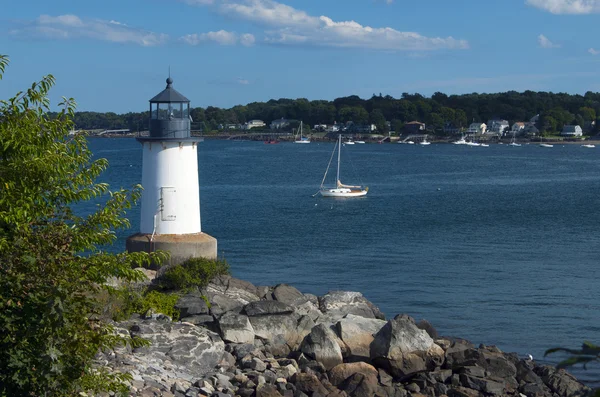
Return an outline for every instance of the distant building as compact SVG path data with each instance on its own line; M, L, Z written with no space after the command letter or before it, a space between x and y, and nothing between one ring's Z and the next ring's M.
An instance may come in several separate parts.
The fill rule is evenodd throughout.
M234 130L241 129L242 127L242 125L233 123L228 123L224 124L220 124L216 127L220 130L226 130L226 131L230 130Z
M519 134L524 133L525 127L526 122L515 122L511 128L511 133Z
M487 126L485 123L472 123L469 127L466 132L469 134L483 134L486 132Z
M331 125L327 125L325 131L329 133L330 132L339 132L341 127L340 124L335 124Z
M578 125L565 125L560 135L562 136L573 137L578 137L583 135L583 133L582 128Z
M283 118L276 120L272 121L270 125L270 129L282 129L287 127L290 125L290 121L284 118Z
M448 122L444 124L443 131L446 134L457 134L461 132L461 129L455 126L453 123Z
M416 134L423 133L426 129L426 125L427 124L416 121L410 121L412 122L405 123L404 126L405 133L410 134Z
M505 131L509 129L510 127L509 123L507 120L499 119L493 119L488 121L487 127L487 131L483 132L485 133L492 134L498 134L503 135Z
M251 130L249 129L256 128L265 127L266 125L264 121L260 120L250 120L243 125L242 129L247 130Z

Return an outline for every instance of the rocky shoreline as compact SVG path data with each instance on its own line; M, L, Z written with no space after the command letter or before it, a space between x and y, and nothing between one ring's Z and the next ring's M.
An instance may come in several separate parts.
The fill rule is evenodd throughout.
M115 324L117 332L145 338L151 342L149 347L124 348L98 355L97 364L113 371L129 372L133 377L130 396L169 396L186 397L209 396L275 397L280 396L299 397L354 396L409 397L432 396L465 397L488 396L584 396L591 390L564 370L538 364L529 358L522 358L514 353L504 353L494 346L474 345L466 340L438 336L436 330L426 321L416 322L408 315L399 315L387 321L378 308L357 292L333 291L319 297L302 293L292 286L282 284L272 287L261 287L225 275L213 280L204 290L181 297L177 305L182 320L175 322L161 313L148 313Z

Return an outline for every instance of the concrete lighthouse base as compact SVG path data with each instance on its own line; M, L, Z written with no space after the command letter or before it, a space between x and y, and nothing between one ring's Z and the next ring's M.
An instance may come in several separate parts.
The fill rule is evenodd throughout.
M154 252L160 250L170 252L170 259L160 265L160 267L171 266L179 264L190 258L201 257L211 259L217 259L217 239L205 233L200 233L176 235L172 234L168 235L154 235L138 233L127 238L126 243L126 248L128 252ZM156 270L159 265L154 263L150 267Z

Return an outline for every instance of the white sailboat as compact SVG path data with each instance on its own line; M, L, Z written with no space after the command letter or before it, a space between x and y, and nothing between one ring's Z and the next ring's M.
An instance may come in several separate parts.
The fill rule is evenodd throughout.
M319 192L323 197L338 197L342 198L349 197L356 197L365 196L368 191L368 187L349 185L342 184L340 180L340 163L342 142L341 139L341 135L338 135L338 141L334 148L328 165L320 187ZM333 159L336 149L337 151L337 169L335 186L325 186L325 181Z
M427 140L427 136L426 134L423 140L419 142L419 145L429 145L432 144L428 141Z
M583 146L581 147L590 148L595 148L595 145L593 144L584 144L580 146Z
M511 142L508 145L510 146L519 147L522 145L517 143L516 144L515 137L516 131L515 133L513 130Z
M307 144L311 142L309 138L307 137L303 137L302 134L303 127L303 123L301 120L300 125L298 131L299 135L299 139L297 139L293 142L295 143L300 144Z

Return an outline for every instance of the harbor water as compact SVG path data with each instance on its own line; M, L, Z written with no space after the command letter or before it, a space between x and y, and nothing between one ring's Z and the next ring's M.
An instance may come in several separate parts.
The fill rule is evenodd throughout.
M315 196L333 150L333 143L266 145L260 142L206 141L199 145L202 230L218 239L218 253L230 263L232 275L259 285L290 284L305 292L319 295L335 289L360 291L389 317L402 313L431 322L441 335L463 337L476 343L495 344L502 350L531 355L542 362L544 350L554 346L577 347L585 340L600 342L599 250L600 246L600 150L571 145L542 148L536 145L475 147L438 144L429 145L371 144L344 146L341 167L342 183L369 185L369 195L355 199L329 199ZM141 146L133 139L106 139L90 139L90 146L96 156L108 158L110 167L100 178L113 188L128 187L141 181ZM138 231L139 207L128 212L133 229L120 232L114 250L123 250L125 237Z

